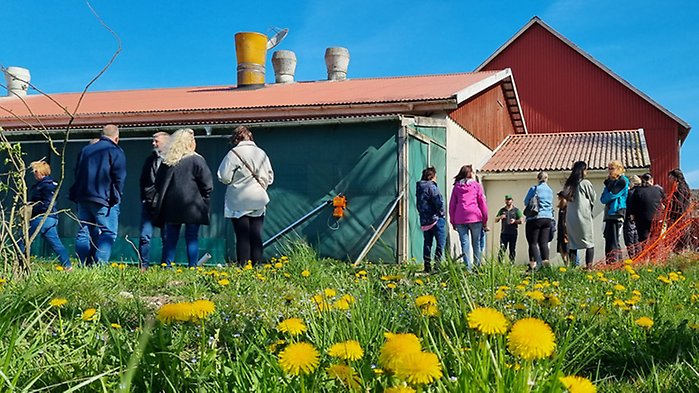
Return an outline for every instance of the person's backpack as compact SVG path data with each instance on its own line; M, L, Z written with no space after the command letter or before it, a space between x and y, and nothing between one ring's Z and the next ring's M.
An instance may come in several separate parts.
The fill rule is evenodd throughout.
M538 193L534 193L536 194L530 199L523 212L524 215L529 218L537 216L539 213L539 202ZM535 187L535 192L539 191Z

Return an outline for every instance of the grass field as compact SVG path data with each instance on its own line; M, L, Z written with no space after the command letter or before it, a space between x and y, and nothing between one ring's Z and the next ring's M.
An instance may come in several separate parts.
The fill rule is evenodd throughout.
M37 264L31 276L18 280L3 276L0 286L0 391L267 392L373 391L400 392L595 392L699 392L699 273L695 256L676 257L664 267L630 266L614 273L555 268L524 277L521 267L488 264L477 274L467 274L460 263L445 263L438 274L418 276L419 266L372 265L353 267L342 262L318 259L308 247L298 245L285 256L258 268L153 268L145 273L123 265L63 272L48 264Z

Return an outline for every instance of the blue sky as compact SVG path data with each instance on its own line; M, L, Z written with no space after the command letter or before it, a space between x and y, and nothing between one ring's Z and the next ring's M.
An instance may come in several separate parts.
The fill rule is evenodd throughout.
M349 77L412 75L471 71L536 15L625 79L691 125L699 128L699 113L696 109L699 98L699 3L691 1L627 1L573 0L518 2L473 1L284 1L170 1L94 0L91 4L122 41L122 52L107 73L91 89L104 90L235 84L234 32L243 31L269 32L272 27L289 27L289 37L277 48L295 50L298 60L296 79L301 80L325 79L324 50L330 46L345 46L351 50ZM2 0L4 17L0 27L0 64L22 66L31 69L33 83L47 92L79 91L106 63L116 47L114 39L94 18L84 1L73 0ZM682 166L692 187L699 188L699 131L693 130L682 148ZM268 72L268 80L273 80L273 72Z

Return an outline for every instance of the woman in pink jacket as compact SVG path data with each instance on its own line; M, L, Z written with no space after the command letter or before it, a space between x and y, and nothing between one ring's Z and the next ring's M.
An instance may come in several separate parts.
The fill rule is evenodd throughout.
M487 226L488 218L488 208L482 186L475 180L472 165L463 165L456 176L449 204L449 217L451 225L458 232L465 263L470 272L473 268L474 260L477 267L481 266L482 252L480 241L482 233L489 230ZM473 249L473 258L470 256Z

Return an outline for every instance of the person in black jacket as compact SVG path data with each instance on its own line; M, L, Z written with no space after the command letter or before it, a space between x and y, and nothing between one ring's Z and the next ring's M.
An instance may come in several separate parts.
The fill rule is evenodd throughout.
M204 158L195 152L196 144L193 129L180 129L172 135L161 165L157 173L155 184L156 193L155 210L155 224L163 227L164 234L163 261L170 266L174 261L181 225L185 224L185 235L188 263L190 267L196 266L199 252L198 241L198 232L201 225L209 225L210 203L210 196L213 189L212 174Z
M170 136L167 132L158 132L153 135L152 140L153 151L146 159L142 168L139 184L142 208L139 247L139 255L142 269L146 269L149 265L150 259L150 244L154 229L153 224L154 213L153 209L155 193L155 181L157 172L163 160L163 153L169 140ZM161 239L163 234L161 230Z
M75 246L80 262L88 265L93 263L106 264L109 260L112 248L117 236L118 227L119 207L122 197L126 174L126 160L123 150L118 146L119 140L119 130L117 126L109 124L105 126L99 140L84 147L79 154L75 170L74 183L70 189L69 199L77 204L77 212L81 227L77 234Z
M39 227L45 214L48 210L57 188L57 183L50 177L51 169L49 164L43 161L37 161L30 164L37 183L32 186L30 190L31 214L31 219L29 223L29 234L30 238L38 229L41 235L58 256L60 262L66 271L72 270L72 268L67 251L60 239L57 230L58 220L56 216L57 209L55 202L40 228ZM25 253L24 243L24 239L20 239L19 246L21 251Z
M421 228L424 236L423 251L424 272L428 274L431 270L431 256L433 239L436 239L436 247L434 261L437 266L441 261L446 241L446 225L444 207L444 199L436 184L436 171L434 167L429 167L423 170L421 180L416 183L416 199Z
M662 205L664 194L662 189L653 185L653 179L649 172L641 176L641 185L634 187L634 191L629 197L627 205L628 215L635 221L638 234L638 242L644 242L649 238L651 230L652 223L657 217Z

